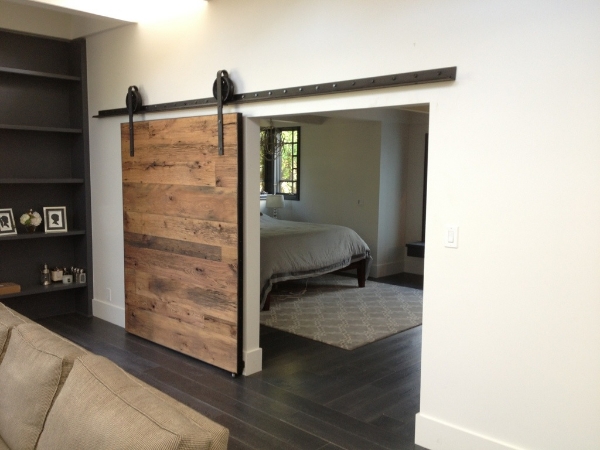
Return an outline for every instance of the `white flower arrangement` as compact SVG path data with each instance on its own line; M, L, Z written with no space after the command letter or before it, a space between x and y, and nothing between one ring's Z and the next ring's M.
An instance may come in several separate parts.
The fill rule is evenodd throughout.
M41 215L37 212L33 211L30 209L28 213L23 214L20 218L20 222L22 225L29 226L33 226L37 227L38 226L42 223L42 219Z

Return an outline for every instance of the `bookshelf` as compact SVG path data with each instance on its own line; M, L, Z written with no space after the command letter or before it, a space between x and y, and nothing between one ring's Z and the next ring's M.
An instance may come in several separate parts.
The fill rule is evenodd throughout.
M0 282L13 282L21 285L21 292L0 296L1 302L32 318L76 312L87 316L91 316L92 280L91 221L86 61L85 39L70 41L23 34L0 30L0 151L0 209L12 208L18 234L0 236ZM19 222L19 217L31 208L43 215L43 207L66 206L67 233L44 233L44 223L33 233L29 234ZM50 267L81 267L87 271L87 282L70 284L54 283L50 286L40 285L40 273L45 263Z

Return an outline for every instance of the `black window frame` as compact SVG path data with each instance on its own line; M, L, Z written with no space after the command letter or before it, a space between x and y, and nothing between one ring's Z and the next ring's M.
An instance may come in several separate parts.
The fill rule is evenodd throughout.
M296 172L296 180L282 180L279 178L280 174L279 164L280 156L276 161L271 161L261 158L260 164L262 169L264 164L264 180L260 179L262 184L264 181L264 189L260 194L261 198L266 198L266 195L275 194L284 195L285 200L299 201L300 197L300 169L301 147L301 126L292 126L288 127L275 127L274 130L277 134L286 131L296 131L296 138L294 143L296 148L296 167L291 169ZM279 186L284 182L289 182L295 184L296 188L296 192L292 194L280 192ZM265 129L260 128L262 133ZM277 185L277 189L273 188Z

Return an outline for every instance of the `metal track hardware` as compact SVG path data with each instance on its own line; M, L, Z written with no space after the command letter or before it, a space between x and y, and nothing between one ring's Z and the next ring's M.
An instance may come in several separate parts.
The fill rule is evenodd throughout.
M231 92L227 103L236 105L245 103L256 102L339 93L385 88L424 84L429 83L453 81L456 79L457 67L448 67L443 68L381 76L336 82L331 82L287 88L238 94L233 94L233 85L228 77L223 76L226 71L221 71L221 85L224 79L232 85L227 87ZM218 105L217 94L217 81L213 86L213 97L142 106L135 113L149 113L207 107L213 107ZM129 114L126 108L119 109L102 110L94 117L103 118Z

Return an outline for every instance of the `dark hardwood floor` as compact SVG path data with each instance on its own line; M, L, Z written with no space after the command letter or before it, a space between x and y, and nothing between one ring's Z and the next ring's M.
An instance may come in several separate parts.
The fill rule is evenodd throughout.
M263 350L263 371L253 376L232 378L231 374L127 333L124 329L97 318L85 318L75 314L39 320L41 324L97 354L104 355L132 374L230 429L229 449L299 449L322 450L345 449L413 449L415 415L419 410L421 335L420 326L351 351L341 349L266 327L261 327L261 346ZM396 278L386 282L403 283Z

